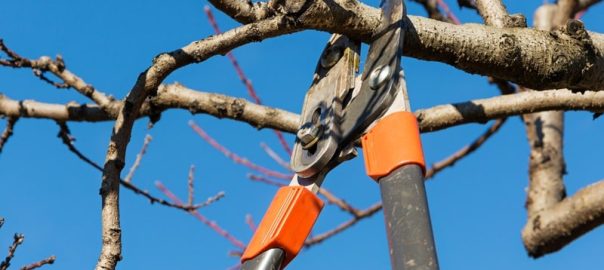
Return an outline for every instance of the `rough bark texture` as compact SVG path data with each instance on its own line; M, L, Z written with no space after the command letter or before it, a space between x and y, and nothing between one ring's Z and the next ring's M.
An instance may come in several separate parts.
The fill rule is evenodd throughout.
M486 25L496 26L494 27L502 28L506 26L506 20L508 16L506 8L500 0L476 0L476 7L480 14L483 18Z
M567 244L604 222L603 189L604 185L601 181L578 192L571 197L564 199L566 195L563 179L565 172L565 165L563 153L564 114L560 111L553 111L527 115L524 116L531 152L529 166L529 173L530 181L526 204L528 215L528 221L522 232L523 242L530 256L539 257L558 250ZM535 15L535 27L548 30L557 23L562 23L575 15L577 1L559 1L557 5L545 5L539 8Z

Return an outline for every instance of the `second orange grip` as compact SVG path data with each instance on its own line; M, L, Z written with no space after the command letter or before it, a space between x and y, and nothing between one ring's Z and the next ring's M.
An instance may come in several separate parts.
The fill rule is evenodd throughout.
M244 253L241 258L242 262L253 258L265 251L274 248L282 249L285 253L285 259L283 263L282 268L286 266L299 252L319 215L324 203L313 193L301 186L287 186L279 189Z

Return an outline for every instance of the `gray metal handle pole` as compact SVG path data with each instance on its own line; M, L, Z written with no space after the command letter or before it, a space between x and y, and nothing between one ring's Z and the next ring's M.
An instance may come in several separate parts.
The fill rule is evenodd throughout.
M283 250L277 248L273 248L268 250L264 252L252 259L244 262L241 268L243 270L280 270L285 254Z
M422 172L421 168L416 165L404 165L379 180L387 232L392 269L399 270L439 270L435 249Z

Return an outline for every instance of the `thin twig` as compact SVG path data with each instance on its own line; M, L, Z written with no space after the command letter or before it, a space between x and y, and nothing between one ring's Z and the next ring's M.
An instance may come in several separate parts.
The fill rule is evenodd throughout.
M187 205L192 205L194 201L194 178L195 166L193 165L191 165L189 170L188 179L188 201Z
M14 127L16 123L19 119L18 117L7 117L6 127L0 136L0 154L2 151L4 146L8 140L13 134Z
M492 125L482 134L471 143L465 146L452 154L446 158L438 162L434 163L431 167L426 173L425 180L432 178L436 174L446 168L453 166L456 162L472 153L481 146L494 134L499 130L502 125L506 122L507 118L506 118L496 120L494 124Z
M236 238L227 231L221 227L214 221L210 220L203 215L197 210L193 210L188 212L204 224L208 226L213 230L226 239L232 244L237 247L241 249L245 249L245 244ZM176 204L179 205L184 205L181 199L172 192L159 181L155 182L156 187Z
M55 262L56 258L57 257L53 255L45 259L39 261L22 267L20 270L32 270L43 266L48 264L52 264Z
M437 0L437 2L440 8L443 9L443 10L449 19L455 24L461 24L460 20L457 17L450 9L446 3L445 4L444 0Z
M254 170L263 174L267 176L288 180L292 179L292 175L285 174L260 166L255 164L247 159L236 154L232 152L225 147L219 143L199 126L191 120L189 124L192 128L199 136L213 147L235 162L235 163L240 164L250 169Z
M8 254L5 259L1 262L0 263L0 270L6 270L10 265L10 263L14 256L17 248L18 248L18 246L22 244L24 240L24 235L22 234L15 234L14 237L13 242L9 248Z
M289 163L285 161L275 152L265 143L261 142L260 145L267 155L272 159L278 164L285 169L293 172Z
M283 182L273 180L268 178L264 176L248 173L247 175L247 179L248 178L251 180L275 186L280 187L286 186L287 184Z
M92 85L88 84L81 78L67 70L64 61L60 55L57 55L54 60L47 56L43 56L38 59L29 59L23 57L7 47L1 38L0 41L0 50L4 52L10 59L0 59L0 65L15 68L31 68L35 76L52 85L59 88L66 88L71 87L98 104L103 110L109 113L113 110L112 105L116 105L116 100L112 97L94 88ZM62 80L63 83L54 82L44 75L45 72L50 72Z
M73 143L75 139L71 134L69 128L65 122L56 122L60 129L57 137L61 138L62 142L66 145L71 152L75 154L78 158L100 171L103 171L102 167L87 157L77 149Z
M140 165L142 158L146 152L147 149L150 142L151 142L152 138L148 133L145 137L143 145L140 150L141 151L137 154L136 158L127 175L124 179L124 181L130 183L133 177L135 172Z
M65 89L70 87L69 85L63 82L63 83L56 82L52 80L45 76L45 71L43 71L39 69L32 69L35 76L39 78L41 80L57 88L61 89Z
M251 214L246 214L245 218L245 222L253 233L254 232L257 230L257 225L255 223Z
M145 190L139 188L131 183L124 180L120 178L120 184L127 189L131 190L131 191L148 199L151 204L156 203L166 206L186 211L194 210L203 206L199 205L192 205L186 206L174 204L160 198L155 197ZM60 130L58 135L71 152L73 153L80 159L91 166L102 172L102 167L87 157L77 149L73 143L74 139L71 135L68 126L63 122L56 122L60 126Z
M323 233L310 238L305 241L305 247L309 247L316 244L320 243L333 236L347 229L361 220L369 217L378 212L382 207L382 203L377 203L364 210L360 211L359 215L358 215L347 221L342 223L335 228Z
M337 206L344 211L345 211L351 214L356 217L359 217L362 213L363 212L359 210L344 200L336 196L332 193L323 187L322 186L319 190L319 194L320 194L325 197L328 202L328 203L333 204Z
M231 51L226 53L227 58L229 59L235 70L238 76L241 81L245 86L249 95L256 104L262 105L260 98L257 94L257 92L254 88L251 82L245 74L242 69L237 60ZM204 8L204 12L205 12L208 18L209 22L213 28L216 34L221 34L222 32L219 27L217 23L209 6L206 5ZM284 137L281 131L273 130L279 141L281 145L288 155L291 157L292 151Z

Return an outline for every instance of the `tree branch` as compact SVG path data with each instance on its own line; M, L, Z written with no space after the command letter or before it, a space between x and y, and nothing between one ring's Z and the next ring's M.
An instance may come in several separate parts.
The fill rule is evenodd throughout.
M485 24L499 28L507 27L506 20L508 16L508 13L505 6L501 0L476 0L476 7L479 13L484 20Z
M440 105L415 111L422 132L431 132L455 126L471 123L485 123L490 120L530 113L552 110L577 111L604 112L604 92L587 91L582 93L574 92L567 90L547 90L545 91L525 92L514 94L450 104ZM257 128L269 127L290 133L295 133L298 128L299 115L286 111L270 107L257 105L242 99L216 94L199 92L182 87L177 87L184 97L190 94L190 99L180 97L175 93L170 98L159 95L153 98L153 103L165 110L172 108L183 108L196 113L208 114L221 118L227 118L248 123ZM87 105L71 104L67 105L43 103L32 101L18 101L12 100L5 96L0 96L0 115L29 118L37 118L64 121L89 121L94 122L111 120L110 116L106 115L95 105ZM141 116L148 115L150 111L147 103L141 112Z
M100 192L102 199L102 250L96 268L98 270L114 270L121 257L121 231L119 215L119 186L120 174L124 166L126 150L131 134L133 123L138 118L140 109L145 99L156 91L163 80L172 72L178 68L193 63L203 61L216 54L225 53L242 44L292 32L299 29L296 22L289 17L283 16L278 16L273 18L242 26L219 35L209 37L201 41L197 41L170 53L161 54L154 59L153 65L141 74L132 89L127 96L116 120L107 153L103 170L103 178Z
M37 262L32 263L21 268L20 270L32 270L43 266L48 264L52 264L55 262L56 258L55 256L51 256L49 257L44 259Z
M6 125L4 130L0 136L0 154L2 151L4 146L8 140L13 134L13 130L16 123L19 119L18 117L10 116L7 117Z
M50 57L44 56L36 60L28 59L21 56L7 47L2 39L0 39L0 50L6 53L11 58L8 60L0 61L0 65L16 68L31 68L34 72L35 75L44 81L59 88L64 88L67 86L74 88L83 95L89 98L97 104L107 112L111 112L111 106L114 105L114 98L106 95L106 94L94 88L92 85L88 84L78 76L67 70L64 62L61 56L57 56L54 61ZM50 72L65 82L61 84L52 81L44 76L43 72Z
M598 226L604 223L604 181L600 181L579 191L571 197L568 197L552 206L537 213L532 217L522 231L522 236L525 246L532 257L539 257L548 253L554 252Z

